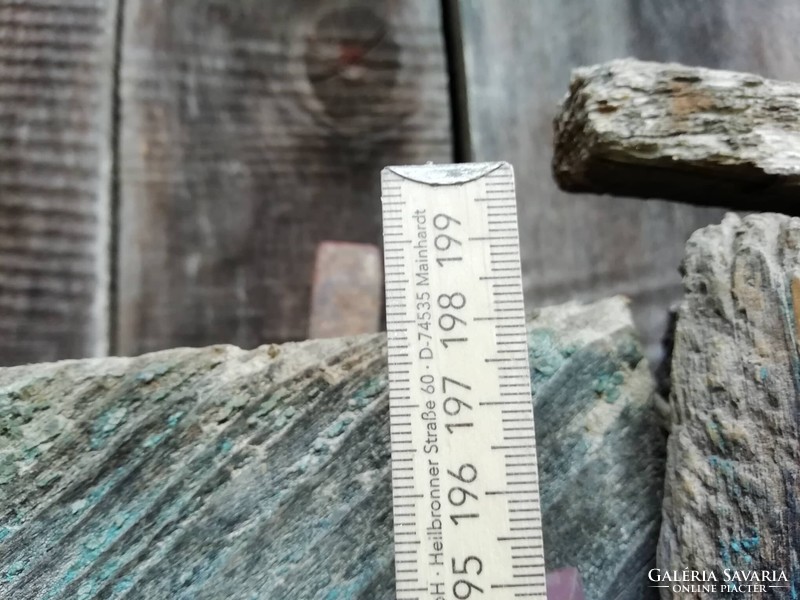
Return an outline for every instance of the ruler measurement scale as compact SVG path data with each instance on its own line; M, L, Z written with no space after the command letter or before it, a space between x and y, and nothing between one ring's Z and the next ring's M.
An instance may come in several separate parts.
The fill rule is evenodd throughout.
M390 391L390 405L397 600L546 598L537 470L513 173L506 163L386 168L382 174L382 189Z

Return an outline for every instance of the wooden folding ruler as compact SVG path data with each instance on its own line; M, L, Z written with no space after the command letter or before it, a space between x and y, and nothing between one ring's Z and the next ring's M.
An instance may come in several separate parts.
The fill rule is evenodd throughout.
M391 436L397 600L546 598L539 494L513 170L508 163L387 167L382 174L385 272L390 384Z

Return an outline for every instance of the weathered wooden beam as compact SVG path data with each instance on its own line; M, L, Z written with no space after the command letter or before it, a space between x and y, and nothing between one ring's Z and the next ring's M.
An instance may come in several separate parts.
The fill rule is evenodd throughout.
M223 342L251 348L263 343L306 339L309 327L311 284L317 244L326 240L380 244L379 171L386 165L432 161L450 162L452 152L446 64L439 3L426 1L361 0L173 0L166 2L131 0L124 3L124 33L121 45L120 208L118 353L133 354L184 345L201 346Z
M112 200L114 64L118 0L72 0L65 2L46 0L0 0L0 366L107 354L109 338L109 279Z
M229 346L172 350L131 358L78 361L0 369L0 596L23 600L46 598L205 599L294 598L384 600L395 598L385 336L371 335L358 338L322 340L245 351ZM550 569L571 565L579 569L589 598L643 598L646 570L653 565L660 517L664 441L652 411L653 380L637 343L625 300L616 298L585 306L571 304L542 310L529 324L530 353L536 406L547 562Z
M628 59L576 70L560 115L555 119L555 151L552 170L559 185L566 191L608 193L768 211L800 212L800 84L770 80L750 74L632 60Z
M679 310L672 368L672 425L669 439L663 525L659 545L659 567L666 571L687 569L713 571L721 581L725 570L783 571L789 580L775 583L782 587L730 597L795 598L800 591L800 400L798 373L800 329L800 219L771 214L752 215L743 219L731 214L719 225L700 230L689 240L683 269L686 297ZM699 593L674 593L667 588L661 598L696 598L717 596Z

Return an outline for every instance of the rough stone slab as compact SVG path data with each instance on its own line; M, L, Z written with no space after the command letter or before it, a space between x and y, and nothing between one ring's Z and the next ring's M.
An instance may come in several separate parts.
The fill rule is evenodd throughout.
M636 338L625 299L616 298L588 305L568 304L542 310L529 324L529 342L536 425L546 561L549 570L572 566L580 570L586 598L638 600L657 597L654 589L648 587L647 572L656 565L654 549L658 537L663 483L664 438L654 406L654 381Z
M384 335L313 341L246 351L230 346L170 350L138 357L74 361L0 369L0 598L41 599L316 599L388 600L394 596L388 416ZM655 556L663 472L663 441L652 410L653 381L634 334L625 300L616 298L585 306L573 304L541 310L529 325L539 444L546 551L549 569L577 566L589 598L643 598L629 583L642 581Z
M669 438L663 525L659 545L659 567L665 570L710 570L722 578L725 570L784 570L789 581L779 584L789 587L731 596L738 598L796 598L800 590L800 442L800 385L798 343L800 316L800 219L772 214L751 215L743 219L730 213L721 224L697 231L688 243L683 267L686 296L679 310L672 367L672 424ZM665 588L662 598L695 598L718 597L699 593L673 593Z
M560 114L555 121L554 176L563 190L661 198L701 204L720 205L757 210L800 213L800 84L770 80L750 74L625 59L576 70Z

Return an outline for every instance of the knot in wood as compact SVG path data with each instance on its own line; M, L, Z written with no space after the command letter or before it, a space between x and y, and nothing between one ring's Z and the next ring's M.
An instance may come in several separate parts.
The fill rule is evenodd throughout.
M397 96L396 92L401 65L400 48L390 24L371 9L363 6L337 9L323 13L307 32L303 59L312 93L317 101L315 108L328 126L345 134L360 134L380 131L394 126L408 109Z

